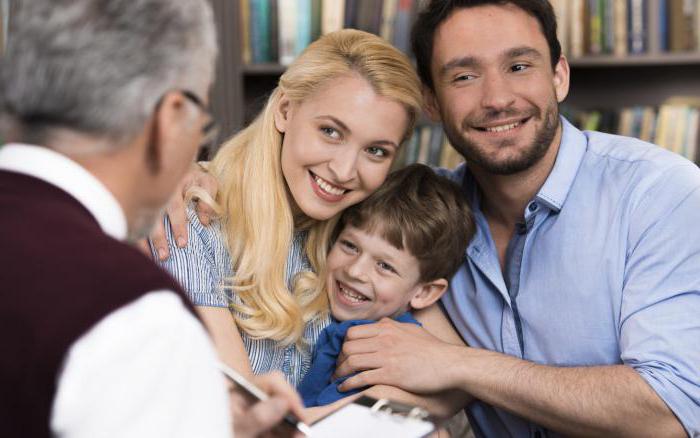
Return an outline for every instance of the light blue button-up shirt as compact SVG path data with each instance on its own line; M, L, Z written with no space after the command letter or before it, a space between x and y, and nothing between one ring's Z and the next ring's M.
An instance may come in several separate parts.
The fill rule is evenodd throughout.
M481 198L467 167L440 172L462 183L475 215L478 231L466 251L464 262L443 299L447 313L469 345L504 353L540 364L565 367L625 364L636 370L675 413L691 437L700 436L700 170L691 162L653 145L625 137L580 131L563 119L563 137L554 168L537 195L528 204L508 248L504 272L500 267L497 252L486 220L479 207ZM492 437L557 436L536 424L481 402L474 402L467 410L477 435Z

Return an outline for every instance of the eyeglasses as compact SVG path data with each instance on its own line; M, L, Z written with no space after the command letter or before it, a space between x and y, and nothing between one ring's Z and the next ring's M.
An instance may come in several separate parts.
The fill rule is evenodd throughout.
M219 128L211 112L198 96L189 90L178 90L183 96L199 107L201 111L205 113L209 117L209 121L202 128L203 141L200 147L210 152L218 139Z

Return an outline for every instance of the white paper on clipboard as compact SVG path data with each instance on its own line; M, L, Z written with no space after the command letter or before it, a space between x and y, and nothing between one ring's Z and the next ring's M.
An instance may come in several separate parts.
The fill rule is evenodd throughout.
M422 409L399 404L385 400L377 400L367 397L363 397L345 406L315 423L311 427L314 438L362 438L385 437L419 438L428 435L435 430L435 423L428 418L428 414Z

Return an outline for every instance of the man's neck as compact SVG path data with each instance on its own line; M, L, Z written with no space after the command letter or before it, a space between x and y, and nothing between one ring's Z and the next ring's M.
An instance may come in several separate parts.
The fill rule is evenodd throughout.
M54 133L46 145L52 149L64 155L77 163L99 180L115 198L124 212L130 230L132 229L134 218L138 209L138 201L133 194L139 193L138 187L140 179L134 176L124 175L124 169L136 169L140 163L130 145L125 145L121 147L116 147L105 140L86 136L68 130Z

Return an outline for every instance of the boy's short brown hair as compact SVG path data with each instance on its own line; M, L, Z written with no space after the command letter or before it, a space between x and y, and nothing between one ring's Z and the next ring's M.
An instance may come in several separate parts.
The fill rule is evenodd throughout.
M419 164L413 164L390 174L384 184L364 201L345 210L338 225L337 234L346 224L368 232L377 233L393 246L400 250L406 249L418 260L420 269L420 283L442 278L449 279L454 275L462 262L467 245L474 235L475 227L473 217L459 185L437 174L427 166Z

